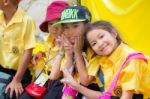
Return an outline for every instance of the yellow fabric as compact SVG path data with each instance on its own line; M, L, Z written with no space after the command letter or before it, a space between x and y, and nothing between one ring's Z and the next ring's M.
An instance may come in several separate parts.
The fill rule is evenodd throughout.
M148 62L148 67L150 73L150 56L147 56Z
M19 63L23 55L25 50L32 48L35 46L35 33L35 21L32 20L31 17L26 14L22 9L18 8L15 14L10 22L6 25L3 12L1 10L0 15L0 54L1 58L0 59L0 63L4 68L17 70Z
M86 58L88 62L92 57L94 54L93 50L90 48L88 48L86 52Z
M120 76L118 80L117 86L121 86L122 90L135 90L135 93L142 93L146 95L146 96L149 95L150 97L150 92L149 94L150 88L150 78L149 73L147 68L147 64L142 60L138 59L134 59L130 61L129 64L127 64L125 68L121 71ZM120 44L118 48L109 56L98 57L93 61L91 62L90 60L90 64L89 68L91 68L88 70L89 74L97 77L97 74L99 69L96 68L98 68L98 64L95 68L95 64L97 64L99 62L99 68L101 68L102 71L104 76L104 80L105 84L104 83L105 89L106 90L107 90L111 83L114 78L115 74L118 70L129 54L135 52L135 51L128 46L122 43L123 44ZM95 63L94 62L95 60Z
M126 41L131 47L144 53L150 55L150 48L149 44L150 30L149 28L150 24L150 10L149 12L150 6L150 0L81 0L81 4L86 6L87 7L88 7L92 14L92 21L101 20L99 19L111 21L117 28L119 30L124 41Z
M40 52L41 52L45 53L46 57L44 58L43 56L41 59L37 60L38 66L37 64L36 69L42 70L40 69L46 68L46 70L51 71L55 58L54 58L59 52L59 48L58 47L54 45L54 39L52 35L50 33L49 35L45 37L45 42L44 43L46 44L43 44L37 43L37 45L35 49L34 48L34 53L33 54ZM46 62L47 67L44 67L43 64L44 66Z
M95 76L97 84L98 84L100 88L101 87L104 85L99 81L98 76L98 72L100 67L99 66L99 61L101 57L102 56L96 56L90 60L89 61L89 66L87 67L87 71L89 75L94 76Z
M37 42L34 49L33 48L33 53L32 54L34 55L38 53L38 52L42 52L45 53L45 47L43 43L39 42Z

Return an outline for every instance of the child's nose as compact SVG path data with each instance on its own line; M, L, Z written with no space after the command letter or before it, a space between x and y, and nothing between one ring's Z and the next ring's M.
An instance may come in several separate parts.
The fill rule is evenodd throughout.
M58 31L57 30L57 28L55 27L51 30L54 32Z
M98 47L101 48L103 44L103 43L100 39L98 42Z

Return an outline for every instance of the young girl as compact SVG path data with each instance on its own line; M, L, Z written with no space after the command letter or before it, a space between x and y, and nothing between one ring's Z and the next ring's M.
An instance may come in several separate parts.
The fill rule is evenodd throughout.
M62 10L69 5L68 3L64 1L57 0L53 2L47 7L47 9L46 16L44 21L41 23L40 27L41 31L48 33L49 33L44 43L45 43L46 51L44 52L40 52L35 55L32 60L33 64L36 66L37 62L38 63L37 59L38 60L43 57L46 57L46 62L45 62L48 67L48 71L52 72L50 74L50 80L55 80L53 81L52 81L45 96L42 98L47 99L49 99L49 96L52 99L60 99L61 97L62 90L63 86L64 85L60 83L60 80L56 80L58 75L58 73L60 70L61 61L62 61L64 54L63 54L64 52L59 41L59 36L62 34L63 30L62 26L60 25L56 27L53 27L52 25L60 20ZM29 95L26 93L25 93L19 98L22 99L34 99L36 98ZM55 89L55 92L52 90Z
M117 30L108 22L104 21L99 21L94 23L87 29L86 34L86 38L88 42L88 45L92 48L96 55L93 58L89 64L89 68L90 68L88 71L89 75L93 75L97 80L98 71L101 70L104 78L104 90L106 91L109 87L116 73L129 54L136 52L136 51L131 48L126 44L122 41ZM150 96L149 90L150 92L150 86L149 88L150 82L150 78L148 73L147 63L140 59L132 59L122 70L116 85L113 91L113 98L130 99L143 99L143 95L145 99ZM67 69L64 69L63 71L66 78L64 78L61 82L69 84L70 86L76 90L77 90L89 98L94 99L98 99L99 96L103 94L104 93L94 91L87 89L76 82L74 81L67 71ZM93 65L94 61L98 64Z
M91 19L91 17L90 13L87 8L86 8L83 6L70 6L66 8L62 11L61 21L53 25L61 24L60 23L62 24L64 29L63 36L62 35L64 50L65 48L66 61L64 66L67 67L67 68L76 80L80 82L81 81L80 74L78 71L78 69L77 65L81 64L85 67L82 67L86 69L87 61L87 57L90 53L86 50L83 49L84 38L84 34L87 27ZM77 59L78 57L76 55L78 54L80 58L79 58L80 62L80 64ZM93 85L96 86L94 83L92 86L90 85L90 87L94 88L93 87ZM91 81L90 83L86 85L86 86L90 84L91 83L92 83ZM74 68L74 70L71 69Z

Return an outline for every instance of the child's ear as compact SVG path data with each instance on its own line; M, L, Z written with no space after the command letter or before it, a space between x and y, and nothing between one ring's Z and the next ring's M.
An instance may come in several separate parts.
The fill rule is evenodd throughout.
M112 36L116 38L118 34L118 32L117 31L113 29L111 32Z

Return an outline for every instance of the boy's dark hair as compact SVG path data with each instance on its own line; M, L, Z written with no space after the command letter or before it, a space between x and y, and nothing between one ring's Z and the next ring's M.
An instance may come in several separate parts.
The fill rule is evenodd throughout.
M118 31L111 23L104 20L100 20L102 21L97 21L92 24L90 24L86 30L85 34L84 32L85 36L85 43L87 48L90 47L91 47L87 39L87 34L91 31L95 29L103 29L109 32L109 33L113 33L113 32L117 33L117 37L116 38L119 45L122 41L122 39L121 39Z

